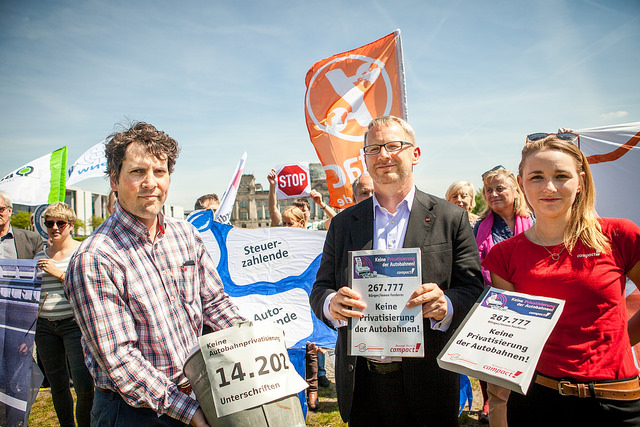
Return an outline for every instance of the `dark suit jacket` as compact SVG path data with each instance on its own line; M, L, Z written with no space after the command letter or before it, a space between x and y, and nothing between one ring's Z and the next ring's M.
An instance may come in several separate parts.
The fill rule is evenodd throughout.
M436 361L437 356L483 290L478 249L465 211L453 204L417 190L410 215L403 247L420 247L422 256L422 283L432 282L438 284L452 302L454 312L452 325L447 332L431 330L430 319L424 319L425 356L421 358L402 358L405 392L409 400L409 407L416 411L412 415L416 422L431 425L457 425L459 397L459 378L457 374L440 369ZM317 317L332 326L323 314L323 305L326 297L348 283L349 251L373 249L373 199L371 198L343 211L332 219L325 243L321 262L310 298L311 305ZM352 407L356 361L356 356L347 356L347 327L338 328L335 372L339 407L343 421L349 421Z
M18 259L33 259L38 252L43 249L43 239L38 233L24 229L12 228Z

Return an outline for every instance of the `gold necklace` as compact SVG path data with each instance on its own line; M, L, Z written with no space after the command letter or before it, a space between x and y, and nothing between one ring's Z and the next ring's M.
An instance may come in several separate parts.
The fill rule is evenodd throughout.
M564 242L562 248L559 252L556 253L552 252L545 246L541 244L539 245L542 247L550 254L553 261L555 261L559 260L560 256L560 254L565 250ZM542 241L539 236L536 229L534 227L535 236L536 234L536 239L541 242Z
M557 261L560 257L560 254L564 251L565 247L564 244L559 252L555 253L547 249L547 247L540 245L550 254L553 261Z

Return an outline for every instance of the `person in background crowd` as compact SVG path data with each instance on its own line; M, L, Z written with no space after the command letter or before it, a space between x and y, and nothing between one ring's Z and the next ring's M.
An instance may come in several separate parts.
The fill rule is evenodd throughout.
M219 207L220 203L218 196L214 193L210 193L212 194L207 194L202 196L198 198L194 206L194 210L201 210L205 209L211 210L215 213Z
M310 410L314 411L318 410L318 349L314 343L307 343L305 355L305 379L309 386L306 392L308 405ZM306 223L305 215L297 206L290 206L282 212L282 225L285 227L291 227L305 229Z
M480 260L484 260L490 250L496 243L521 233L533 225L530 213L523 195L518 185L516 178L512 172L500 165L482 174L483 186L482 194L487 203L487 207L473 228L480 255ZM507 427L507 403L510 393L509 389L492 384L487 384L482 381L480 386L487 389L489 408L488 417L491 427ZM482 270L485 286L491 286L491 275L483 266ZM485 412L483 407L482 421L486 422Z
M420 160L421 150L416 143L414 131L406 121L390 115L374 119L369 125L365 138L364 151L367 169L374 182L374 193L372 197L344 210L333 219L326 238L321 262L310 297L310 302L316 316L330 326L339 329L336 350L336 381L339 407L342 419L352 427L365 426L410 426L423 425L458 426L460 380L458 374L438 368L436 358L482 292L482 282L477 248L465 212L444 200L419 191L414 184L413 168ZM348 287L349 251L373 249L392 249L421 247L422 283L411 295L407 307L422 306L425 356L421 358L405 358L399 357L371 358L347 356L347 320L351 317L361 317L366 309L358 294Z
M328 229L332 218L337 214L329 205L324 203L321 193L315 190L311 190L311 199L327 214L327 219L323 221L318 221L310 222L310 206L308 201L304 198L299 198L294 201L292 205L299 208L304 214L307 229L318 230L324 230ZM277 175L275 169L272 169L267 177L270 184L268 202L268 207L272 226L276 226L280 225L282 221L281 214L277 206L277 200L276 181Z
M207 426L203 411L191 394L191 387L183 373L183 365L197 342L205 321L215 330L227 328L244 319L226 294L215 265L195 228L187 222L164 216L161 211L169 190L170 180L179 150L177 141L148 123L134 123L130 128L109 137L105 150L111 187L118 195L114 213L93 234L83 241L70 261L66 279L66 292L83 335L85 359L96 388L91 416L92 425L109 426Z
M41 307L37 321L35 340L42 363L51 388L52 401L61 427L72 427L76 425L74 419L74 403L69 381L71 376L77 399L76 419L78 427L89 426L94 391L92 378L85 364L81 342L81 332L74 318L72 309L64 294L64 283L66 270L70 259L79 244L71 235L76 218L74 211L64 203L59 202L51 205L44 211L44 222L49 235L49 245L35 256L37 266L43 273L40 300Z
M13 210L12 200L9 194L4 191L0 191L0 259L33 259L36 254L42 249L44 243L42 237L37 233L32 231L11 227L11 217Z
M459 206L467 211L469 216L469 221L472 227L479 218L479 217L471 212L476 205L475 198L475 191L473 186L470 182L459 180L461 181L456 181L450 185L445 194L445 199Z
M109 215L112 215L115 209L115 206L117 198L117 192L113 190L110 190L107 201L107 211Z
M372 196L374 191L373 181L370 175L363 173L353 182L352 187L352 192L354 200L356 204Z
M459 206L468 212L470 226L473 226L479 218L479 217L471 212L476 205L475 198L475 190L472 183L466 181L460 180L452 183L447 190L445 194L445 199ZM489 410L489 406L487 388L487 382L479 380L483 401L483 405L482 410L479 416L479 421L483 424L488 424L489 422L488 416Z
M306 229L306 219L305 215L302 210L295 206L290 206L283 212L281 216L282 220L282 225L286 227L290 227L301 228Z
M508 421L511 426L569 425L582 426L640 426L640 383L631 347L640 341L640 313L626 321L625 284L626 276L640 289L640 227L627 219L599 218L595 210L595 187L587 159L576 145L579 135L562 131L557 134L534 134L527 137L519 167L518 181L536 218L536 223L521 234L495 245L482 263L491 273L493 286L503 289L565 300L563 312L545 344L536 368L536 375L526 395L512 393L508 405Z

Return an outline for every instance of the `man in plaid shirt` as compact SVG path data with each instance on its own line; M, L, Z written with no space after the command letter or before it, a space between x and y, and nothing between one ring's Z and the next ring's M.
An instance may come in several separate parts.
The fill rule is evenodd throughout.
M190 395L191 389L181 370L205 323L215 330L223 329L243 319L226 294L213 262L194 227L185 221L165 217L161 212L170 184L170 178L179 150L177 141L149 124L137 123L127 130L112 135L106 146L107 169L112 189L117 192L118 201L114 212L77 250L69 265L66 281L66 292L82 332L85 360L93 376L96 388L92 413L92 425L109 426L207 426L206 421L197 401Z

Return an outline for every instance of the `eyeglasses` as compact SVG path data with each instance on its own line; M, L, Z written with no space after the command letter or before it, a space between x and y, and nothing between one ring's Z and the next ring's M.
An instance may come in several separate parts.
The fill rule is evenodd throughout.
M555 135L558 138L569 142L574 143L579 140L579 135L571 132L562 132L560 133L537 133L531 134L526 137L526 143L531 143L545 138L551 135Z
M402 149L406 145L412 146L415 145L409 142L401 141L391 141L384 144L373 144L364 146L363 150L365 155L372 155L379 154L383 146L388 153L396 152Z
M505 169L504 166L500 165L498 165L493 168L485 172L481 175L481 178L484 180L485 177L490 173L500 169Z
M11 206L3 206L5 207L0 207L0 214L2 214L6 211L4 210L11 209Z
M44 223L47 228L53 228L54 224L59 228L57 229L62 229L68 224L66 221L60 220L56 221L50 220L44 221Z

